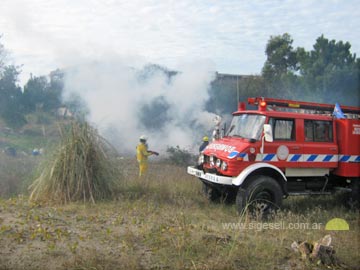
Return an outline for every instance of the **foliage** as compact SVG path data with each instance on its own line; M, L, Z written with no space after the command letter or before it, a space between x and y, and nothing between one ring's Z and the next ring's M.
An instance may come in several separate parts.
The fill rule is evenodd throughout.
M18 128L24 125L26 122L23 112L22 102L22 93L21 88L17 85L18 75L20 74L19 67L12 65L7 65L5 60L7 55L4 47L0 42L0 115L9 127Z
M359 71L359 64L360 60L355 54L351 54L350 50L351 46L349 42L343 43L342 41L328 40L323 35L317 39L312 51L307 52L303 49L298 49L298 58L300 65L300 73L305 86L306 92L310 95L314 95L314 94L322 100L327 100L333 103L341 101L343 103L351 105L359 105L360 94Z
M18 84L18 77L21 71L19 66L9 65L6 62L6 58L7 54L3 45L0 42L0 117L3 118L7 125L13 128L19 128L26 124L25 113L44 111L48 112L52 110L56 110L61 104L61 96L63 85L62 78L59 73L53 72L50 75L50 83L47 77L43 76L37 77L31 77L24 87L24 92Z
M308 52L303 48L297 48L295 49L291 46L293 41L288 33L281 36L272 36L268 42L266 48L267 59L262 70L262 75L266 83L268 96L298 99L329 103L333 103L338 102L342 104L359 106L360 96L360 88L359 77L360 73L359 64L360 61L355 54L351 54L350 50L351 46L349 42L343 43L342 41L328 40L322 35L316 41L312 50Z
M20 72L17 67L12 65L6 66L0 71L0 115L5 121L7 125L11 127L16 128L23 126L26 122L23 112L22 102L22 93L21 89L17 84L17 79Z
M83 120L88 115L90 111L86 103L78 94L73 93L69 95L64 103L65 107L68 108L71 113L78 119Z
M267 56L267 59L262 70L262 74L265 79L275 79L280 78L283 74L287 74L288 72L292 72L297 70L297 63L296 52L294 51L292 46L293 40L289 34L287 33L280 36L271 36L266 46L265 52Z
M238 105L238 102L237 97L239 101L246 100L250 96L266 96L264 82L263 78L259 76L251 76L231 75L217 74L216 78L211 84L209 91L209 98L206 105L206 109L211 112L222 115L230 114L236 110Z
M67 203L73 201L90 201L94 203L98 200L111 198L120 179L120 169L113 164L114 150L103 138L98 135L97 131L85 122L73 122L68 130L63 130L63 135L61 144L46 164L40 175L29 188L32 190L30 200L53 201L61 203Z
M27 113L31 112L40 111L48 111L56 109L60 106L61 102L61 94L62 88L57 83L53 82L53 76L51 76L51 81L49 82L46 76L35 77L31 76L31 77L28 81L24 87L23 100L23 105Z
M186 149L182 149L178 146L174 147L171 146L167 147L166 153L168 154L168 158L167 158L170 163L173 164L181 166L186 166L190 164L194 164L194 162L196 159L196 157L187 150Z

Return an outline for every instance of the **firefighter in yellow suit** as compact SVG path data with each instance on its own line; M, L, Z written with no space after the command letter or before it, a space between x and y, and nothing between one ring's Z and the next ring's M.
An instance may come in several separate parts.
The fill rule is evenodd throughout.
M137 160L139 164L139 175L140 177L144 175L147 171L148 167L148 156L153 155L158 155L158 153L153 151L149 151L148 149L147 140L146 136L142 135L140 138L140 142L137 146L136 148L136 152Z

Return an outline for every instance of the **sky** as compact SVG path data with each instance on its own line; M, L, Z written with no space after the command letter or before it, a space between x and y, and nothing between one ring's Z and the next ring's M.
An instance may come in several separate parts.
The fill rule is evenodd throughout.
M216 71L222 73L248 75L260 74L266 58L265 47L271 36L289 33L294 40L293 47L303 47L309 51L322 34L330 40L350 42L352 53L360 54L360 0L174 0L0 0L0 41L8 52L7 63L21 65L20 85L24 85L31 75L37 76L46 75L58 68L66 70L64 93L64 100L74 94L82 98L90 110L88 119L120 152L132 154L141 134L149 136L152 149L165 153L167 146L181 146L196 152L198 144L204 135L211 135L215 115L222 113L206 109L205 105L209 97L208 89ZM148 71L145 66L151 62L181 72L170 81L161 71ZM159 124L157 128L151 123L155 122Z
M73 0L0 0L0 41L9 53L9 61L17 65L22 65L21 81L25 83L31 73L36 76L45 75L55 69L74 65L90 59L97 60L116 57L135 65L136 61L160 64L172 69L177 69L184 63L193 63L198 61L210 61L218 72L234 74L259 74L266 59L264 51L267 42L271 36L289 33L294 40L293 46L311 50L317 38L323 34L326 38L351 42L351 53L360 54L360 0L224 0L218 1L210 0Z

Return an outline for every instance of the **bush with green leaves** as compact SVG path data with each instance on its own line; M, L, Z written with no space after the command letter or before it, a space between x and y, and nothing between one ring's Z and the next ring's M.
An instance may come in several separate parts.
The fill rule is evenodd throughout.
M191 165L195 163L196 159L196 156L185 149L181 149L179 146L173 147L168 146L166 152L168 155L167 160L172 164L183 166Z

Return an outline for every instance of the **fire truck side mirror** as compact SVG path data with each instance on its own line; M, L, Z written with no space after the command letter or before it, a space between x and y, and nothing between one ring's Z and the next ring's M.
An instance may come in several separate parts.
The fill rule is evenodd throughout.
M268 142L273 142L273 139L272 128L270 124L264 124L264 133L265 141Z

